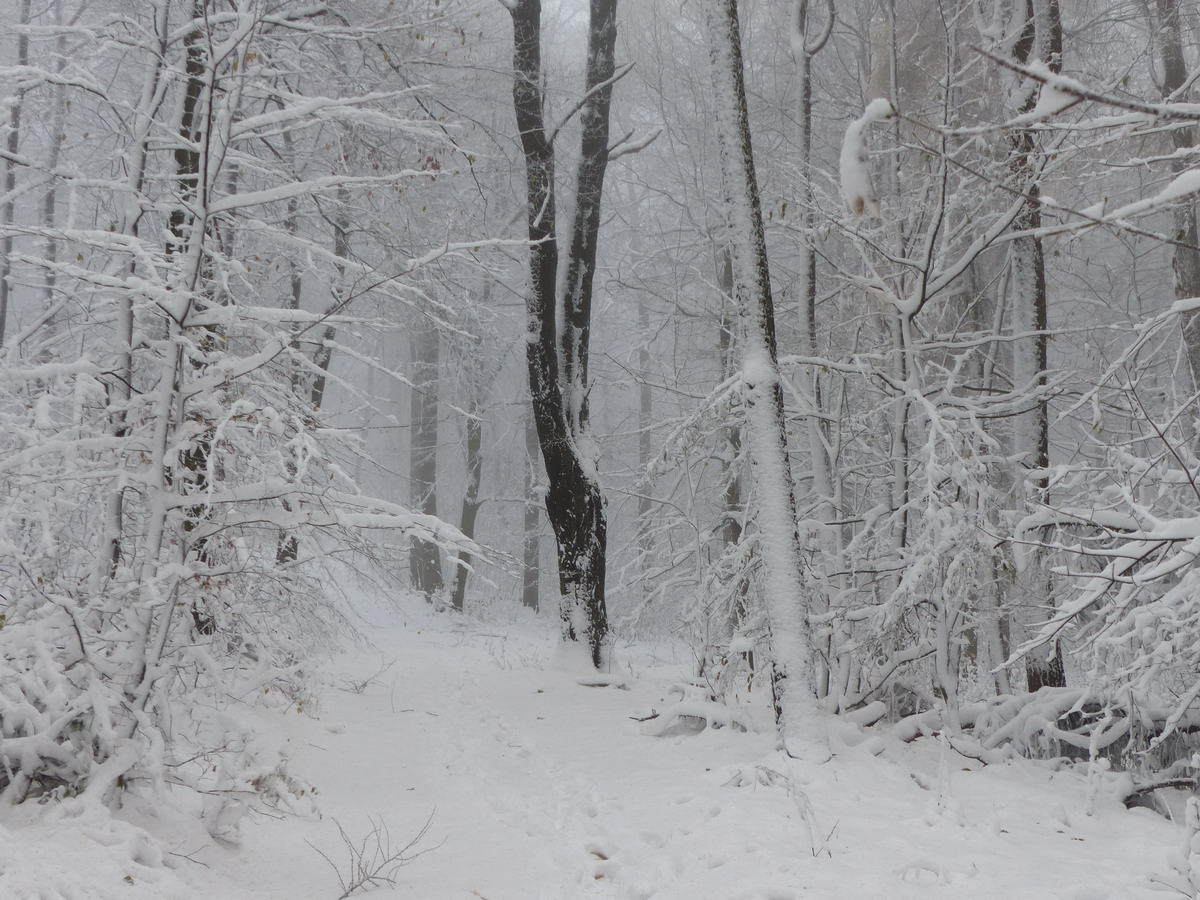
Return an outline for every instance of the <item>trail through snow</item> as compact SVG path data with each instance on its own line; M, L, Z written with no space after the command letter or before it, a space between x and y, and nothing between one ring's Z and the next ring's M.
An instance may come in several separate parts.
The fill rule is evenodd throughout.
M1049 898L1075 900L1165 897L1147 881L1179 844L1180 831L1160 817L1101 799L1093 816L1085 815L1087 785L1084 770L1019 762L983 767L926 738L908 746L892 741L880 757L848 747L823 764L781 759L771 734L721 729L651 738L634 719L670 705L669 690L691 668L684 649L628 648L618 686L581 686L578 672L556 660L551 641L529 627L500 628L424 614L388 624L381 613L372 648L337 660L317 713L262 714L260 722L287 742L291 771L316 785L321 817L251 815L237 848L200 843L180 825L129 812L108 820L72 824L64 811L13 812L0 847L0 897L39 900L178 898L333 900L340 891L335 873L313 848L345 863L335 820L357 841L381 821L401 846L433 815L424 854L396 873L397 881L362 896L427 900L563 900L603 898L673 900L798 900L802 898ZM814 814L816 853L801 809L807 799ZM360 694L347 688L392 661Z

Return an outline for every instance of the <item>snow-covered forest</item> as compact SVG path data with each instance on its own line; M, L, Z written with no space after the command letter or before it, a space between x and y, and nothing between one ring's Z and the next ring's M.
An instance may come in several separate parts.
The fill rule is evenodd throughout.
M415 897L466 898L1200 898L1200 3L1171 0L0 0L0 900Z

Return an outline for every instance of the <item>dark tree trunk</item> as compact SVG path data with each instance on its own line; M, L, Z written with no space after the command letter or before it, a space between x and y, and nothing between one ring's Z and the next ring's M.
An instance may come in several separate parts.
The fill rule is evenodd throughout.
M202 121L202 100L207 63L203 37L199 30L193 30L184 37L186 78L179 125L179 142L174 151L175 168L179 194L169 216L170 239L167 248L168 254L182 260L186 257L191 228L196 225L189 208L195 200L199 184L200 154L196 148L208 123ZM184 494L200 494L208 488L208 463L211 450L212 428L204 428L180 454L184 474L181 487ZM182 527L185 533L193 531L206 515L205 506L188 508ZM200 351L207 353L215 348L217 336L214 330L208 329L197 341ZM204 541L197 541L192 548L199 559L205 556ZM204 11L200 0L196 0L192 10L194 18L200 18ZM203 360L193 359L193 367L203 366Z
M1014 344L1014 382L1021 387L1031 387L1039 392L1034 408L1014 422L1016 448L1026 468L1045 471L1049 464L1049 409L1043 390L1046 384L1047 356L1048 296L1042 240L1035 236L1015 239L1011 252L1015 331L1032 331L1037 335ZM1025 20L1012 52L1020 64L1043 58L1053 72L1062 71L1063 36L1058 0L1044 0L1044 4L1025 0ZM1010 163L1018 187L1029 199L1013 227L1021 231L1038 229L1041 225L1038 144L1034 130L1019 129L1013 133ZM1026 656L1026 675L1029 688L1066 685L1060 646L1057 641ZM1023 591L1027 605L1039 610L1052 602L1052 587L1044 555L1040 549L1032 547L1026 562ZM1048 478L1043 474L1033 479L1032 503L1048 503ZM1037 92L1032 90L1020 111L1029 113L1037 102Z
M546 509L557 540L561 600L560 613L565 640L586 639L594 665L602 665L608 628L605 594L606 521L604 503L595 471L595 460L582 453L580 443L587 420L587 373L592 287L598 237L600 204L606 165L611 84L598 87L613 76L616 0L591 0L586 95L582 110L582 151L563 314L562 381L556 321L556 284L558 268L554 178L554 151L546 131L541 87L540 0L515 0L510 7L514 28L514 107L527 169L528 233L531 242L527 356L533 414L547 477Z
M202 32L194 29L184 37L186 82L179 127L180 141L174 152L175 165L179 186L179 199L168 217L171 240L168 250L173 253L183 253L187 243L188 204L194 199L198 185L200 154L196 148L198 144L197 119L203 89L206 63ZM193 18L202 19L205 13L201 0L197 0L192 9Z
M186 78L178 133L179 141L173 154L179 194L168 219L170 235L166 253L184 263L196 223L190 208L196 199L200 184L200 153L198 149L209 125L206 106L203 102L208 61L203 34L197 28L184 37ZM215 426L203 420L202 427L179 456L180 466L179 488L184 495L201 495L209 489L209 467ZM193 557L204 563L209 563L209 543L203 536L191 540L190 536L209 515L209 509L202 503L187 508L181 526ZM206 358L219 350L220 334L215 328L207 327L198 337L196 344L199 353L191 362L193 369L203 368ZM216 631L216 620L202 597L193 602L190 612L197 633L207 635ZM205 271L205 264L202 258L197 264L191 289L198 290ZM204 13L203 0L195 0L192 10L194 19L200 19Z
M563 304L563 331L561 338L564 398L572 430L580 432L586 427L588 415L588 360L593 282L596 264L602 193L608 158L609 120L612 86L596 87L611 80L615 72L616 0L591 0L586 91L592 92L581 111L581 157L578 170L575 212Z

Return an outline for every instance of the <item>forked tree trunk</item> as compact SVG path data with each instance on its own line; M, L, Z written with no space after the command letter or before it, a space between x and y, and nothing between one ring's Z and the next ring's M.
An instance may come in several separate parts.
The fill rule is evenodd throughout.
M1014 332L1036 335L1014 343L1014 381L1017 387L1032 387L1040 393L1031 410L1014 419L1014 445L1024 468L1045 471L1049 464L1049 410L1043 390L1046 384L1047 354L1048 296L1042 241L1038 236L1016 238L1010 252ZM1057 0L1025 0L1025 19L1012 52L1017 62L1027 63L1040 58L1056 73L1062 68L1063 35ZM1013 227L1019 231L1033 231L1041 227L1040 188L1037 177L1039 148L1036 135L1030 128L1013 131L1010 164L1017 183L1029 199ZM1044 610L1053 603L1052 586L1044 551L1035 546L1026 550L1020 578L1023 609L1019 610L1019 625L1027 629L1047 617ZM1056 640L1030 653L1025 659L1028 690L1066 685L1061 648ZM1023 481L1029 485L1028 500L1036 505L1048 501L1048 478L1044 473ZM1037 102L1037 91L1031 93L1019 112L1029 112Z
M765 597L773 651L772 685L776 716L786 750L795 730L816 714L808 622L802 599L801 550L798 537L793 484L788 454L782 389L778 369L773 301L758 187L755 172L745 92L737 0L708 0L706 8L714 81L728 227L739 310L745 322L743 358L744 399L757 487L760 543L767 570Z
M616 0L591 0L585 97L581 110L582 146L563 315L564 327L560 345L556 322L558 258L554 177L554 150L545 126L540 37L541 0L508 0L514 27L514 107L527 170L528 234L531 241L527 355L533 414L547 477L546 509L557 540L563 637L568 640L586 639L593 665L603 665L608 628L605 589L606 515L596 471L596 456L586 432L588 415L587 376L592 287L597 249L601 197L608 156L608 128L616 28Z

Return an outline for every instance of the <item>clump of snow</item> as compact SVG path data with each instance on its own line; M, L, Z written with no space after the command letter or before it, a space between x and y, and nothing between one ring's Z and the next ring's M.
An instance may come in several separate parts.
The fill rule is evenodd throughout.
M874 98L866 107L862 116L854 121L847 129L841 149L840 162L840 176L842 192L850 210L856 216L866 215L877 218L880 214L880 208L873 186L868 165L869 159L866 146L866 129L874 122L892 118L896 112L890 101L883 98Z
M1036 105L1030 113L1030 118L1048 118L1058 114L1080 102L1078 91L1081 86L1077 82L1055 74L1044 63L1038 62L1031 65L1030 69L1044 79Z

